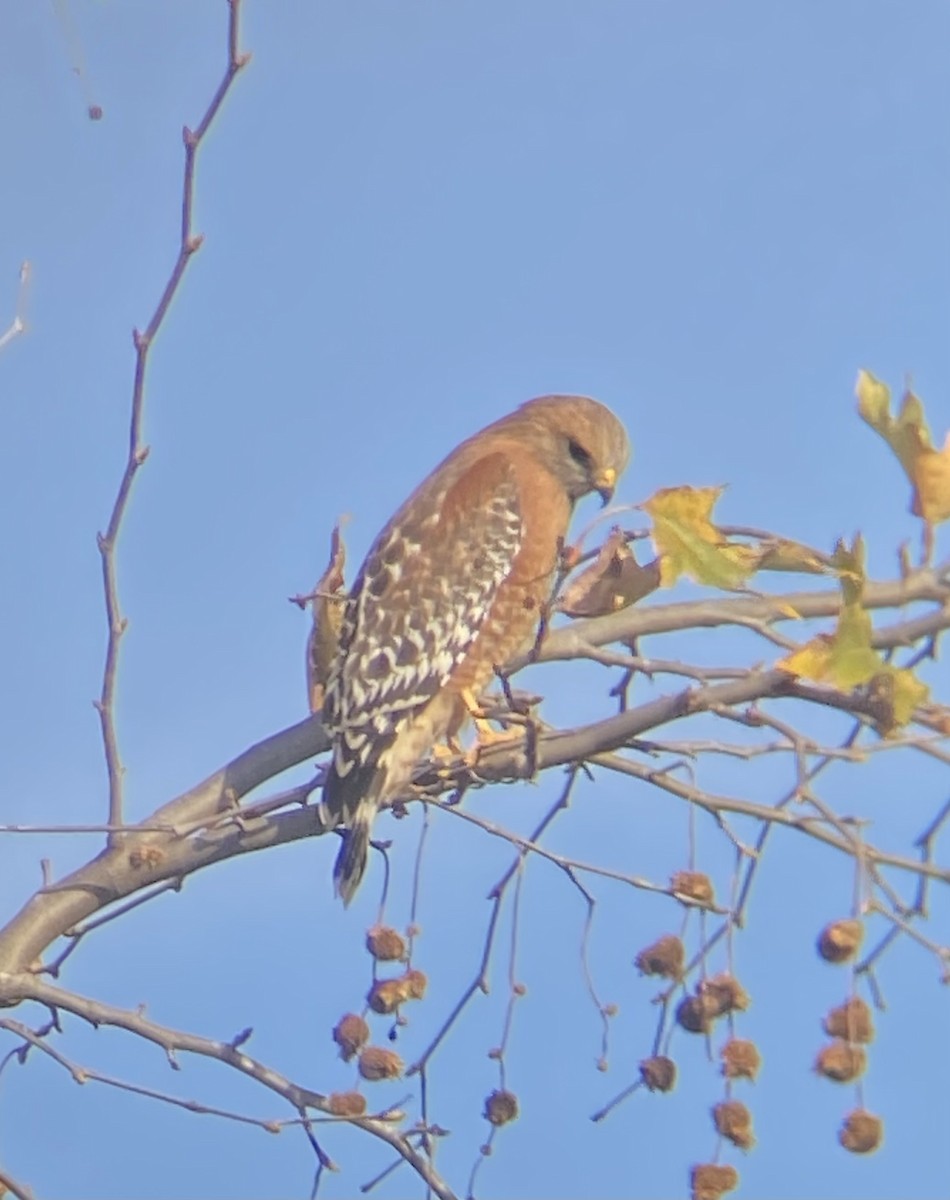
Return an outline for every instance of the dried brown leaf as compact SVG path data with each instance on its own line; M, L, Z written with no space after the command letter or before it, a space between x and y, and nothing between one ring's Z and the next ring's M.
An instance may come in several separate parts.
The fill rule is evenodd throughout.
M593 562L566 587L558 603L559 610L574 618L601 616L616 612L635 603L656 589L660 581L659 561L655 560L645 566L638 564L622 530L614 526Z
M337 651L344 610L345 590L345 547L338 523L332 531L330 557L327 568L315 586L310 600L312 620L306 651L306 671L308 699L311 713L322 711L326 685Z

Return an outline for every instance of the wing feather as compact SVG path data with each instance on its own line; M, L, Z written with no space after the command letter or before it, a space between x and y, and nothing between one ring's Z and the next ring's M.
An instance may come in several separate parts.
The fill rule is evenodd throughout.
M360 775L392 741L401 725L437 694L469 651L522 544L523 524L517 483L508 456L496 452L477 461L450 486L415 494L385 527L369 551L346 604L337 659L328 682L323 721L336 741L335 774L342 778L356 766Z

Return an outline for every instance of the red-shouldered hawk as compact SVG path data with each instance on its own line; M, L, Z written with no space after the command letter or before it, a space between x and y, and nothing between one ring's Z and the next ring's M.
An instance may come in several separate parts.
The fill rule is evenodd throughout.
M574 503L589 492L598 491L606 504L630 455L625 427L606 407L593 399L577 396L547 396L529 401L461 444L412 493L373 542L346 603L338 650L328 681L322 719L333 740L333 756L322 794L329 814L347 827L334 870L335 891L348 904L365 871L372 822L379 808L403 791L419 761L438 743L459 729L479 692L501 666L532 645L553 584Z

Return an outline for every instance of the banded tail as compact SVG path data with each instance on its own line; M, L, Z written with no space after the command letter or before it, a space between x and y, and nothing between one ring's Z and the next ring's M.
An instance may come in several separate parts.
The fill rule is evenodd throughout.
M334 865L333 878L335 894L348 906L359 887L366 869L373 825L383 797L389 773L378 761L378 753L386 747L377 747L377 752L369 762L361 763L351 760L349 768L340 774L338 756L333 757L324 787L323 801L331 815L336 817L345 827L342 843Z

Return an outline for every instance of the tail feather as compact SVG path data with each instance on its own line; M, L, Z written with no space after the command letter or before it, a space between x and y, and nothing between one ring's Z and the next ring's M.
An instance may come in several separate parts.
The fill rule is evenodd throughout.
M357 891L366 869L373 823L391 783L391 772L387 763L380 761L393 743L395 732L387 736L376 737L371 743L360 739L353 745L344 738L337 742L324 786L323 801L330 816L344 826L343 839L335 864L333 875L335 893L347 906Z
M351 817L335 862L333 876L335 894L348 906L359 886L366 869L372 828L377 809L375 800L361 802Z
M331 766L324 788L323 799L328 811L345 827L342 842L334 867L333 877L335 894L340 897L345 905L349 904L358 888L366 869L372 828L385 784L386 774L376 760L353 766L344 774L338 774L335 762Z

